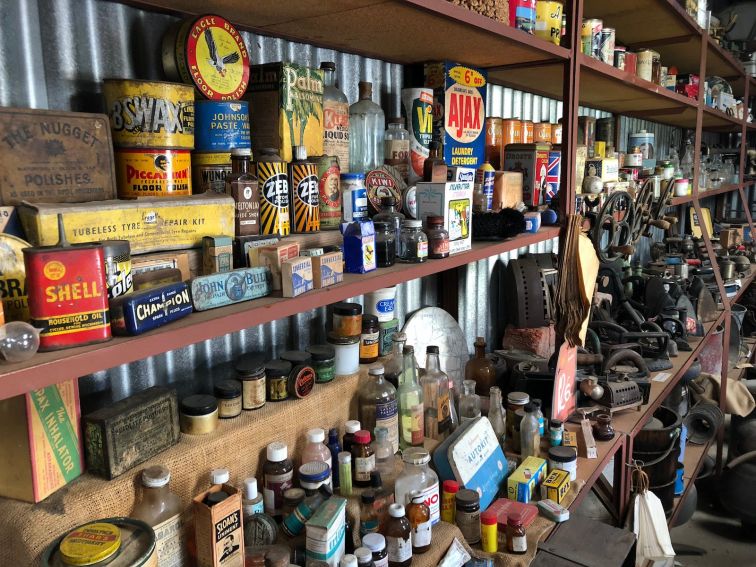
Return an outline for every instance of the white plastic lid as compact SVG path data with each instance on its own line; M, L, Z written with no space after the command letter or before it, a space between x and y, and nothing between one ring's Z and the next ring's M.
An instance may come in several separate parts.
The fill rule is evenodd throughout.
M404 220L402 224L403 227L412 228L422 228L422 222L421 220L417 220L407 219L409 220Z
M308 430L306 435L308 442L313 443L323 443L325 440L325 431L320 428L314 428L309 430Z
M340 452L338 455L338 462L342 464L351 463L352 457L351 453L347 452Z
M148 468L143 471L141 477L143 486L150 488L159 488L168 484L170 480L170 473L168 469L161 465L157 465Z
M244 479L244 498L248 500L254 500L258 495L257 479L253 477Z
M230 479L230 473L229 469L223 468L219 468L215 469L212 469L210 473L211 485L218 485L228 483Z
M372 560L372 552L369 548L365 547L359 547L354 550L354 555L357 559L358 563L370 563Z
M418 465L427 464L430 460L430 455L428 451L420 447L411 447L404 450L402 454L402 461L409 464Z
M385 538L382 534L376 533L369 533L362 537L362 544L373 552L379 552L385 549L386 545Z
M398 503L390 504L389 511L390 516L397 518L405 517L405 509L403 505Z
M357 420L350 420L345 423L345 431L348 433L355 433L359 430L361 429L361 425L359 421Z
M379 363L371 365L368 369L369 376L370 375L384 375L385 371L385 369L383 365Z
M288 449L285 443L279 442L271 442L267 447L267 460L273 462L280 462L286 460L288 457Z
M358 561L356 556L351 554L346 554L341 557L339 563L339 567L358 567Z

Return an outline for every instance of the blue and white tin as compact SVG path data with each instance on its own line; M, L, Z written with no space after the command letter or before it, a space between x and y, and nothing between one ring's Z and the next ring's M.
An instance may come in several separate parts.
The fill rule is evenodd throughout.
M381 288L373 292L366 294L365 299L365 313L377 316L379 322L387 322L393 320L395 316L396 286L385 288Z
M195 104L195 151L211 151L215 152L228 151L235 148L251 148L249 113L248 101L225 101L197 100Z

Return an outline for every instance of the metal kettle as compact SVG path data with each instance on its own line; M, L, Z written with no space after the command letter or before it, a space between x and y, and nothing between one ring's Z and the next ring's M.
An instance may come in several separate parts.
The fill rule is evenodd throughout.
M734 278L735 274L735 263L730 259L726 257L718 259L718 263L721 275L724 280L729 280Z

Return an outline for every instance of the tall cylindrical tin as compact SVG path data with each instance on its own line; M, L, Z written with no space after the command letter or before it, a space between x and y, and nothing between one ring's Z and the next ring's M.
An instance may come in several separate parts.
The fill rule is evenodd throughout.
M406 119L407 128L410 133L410 160L409 183L414 183L422 179L425 159L429 157L429 149L433 132L433 90L429 88L408 88L401 91L403 110Z
M637 68L636 73L639 78L649 81L652 81L653 75L653 57L655 52L650 49L642 49L637 52Z
M325 230L334 230L339 228L341 223L341 216L342 200L340 184L340 164L337 156L331 156L326 155L316 158L318 171L319 185L320 229Z
M640 150L644 160L656 160L655 151L655 136L653 132L647 132L645 129L629 135L628 148L638 147Z
M277 234L281 236L288 236L290 232L289 197L289 184L287 172L287 165L277 153L277 149L265 148L261 150L256 164L258 181L260 189L260 235Z
M502 119L502 130L503 138L502 145L504 148L509 144L521 143L522 137L522 121L515 119ZM503 158L502 163L503 165Z
M103 248L108 298L111 299L130 293L133 289L133 280L129 240L108 240L100 242Z
M205 101L195 101L195 150L199 152L226 152L234 148L251 148L249 113L248 101Z
M552 134L551 141L552 145L562 144L562 126L561 122L556 124L552 124Z
M522 120L521 139L521 143L533 143L534 139L534 123L529 120Z
M614 60L614 53L616 33L614 28L603 27L601 31L599 54L599 59L603 62L613 66Z
M190 152L186 150L146 149L116 149L115 153L117 190L119 198L126 199L141 197L162 197L187 196L192 194L191 163Z
M291 213L291 227L293 233L305 233L318 232L320 228L320 213L318 181L319 181L317 164L307 158L305 146L294 146L295 159L289 166L289 178Z
M615 45L614 51L613 64L615 67L621 70L625 70L626 50L625 46L619 46Z
M502 119L498 117L487 117L485 125L486 134L485 151L485 161L487 161L497 170L501 170L501 157L503 149L503 142Z
M583 54L598 59L600 58L601 33L603 26L603 21L599 19L584 19L582 23L581 32L581 49Z
M191 157L192 187L193 194L200 194L209 191L221 194L225 194L225 181L231 170L230 152L193 152Z
M476 171L475 185L480 187L482 193L485 199L486 206L485 211L489 211L492 209L495 174L495 169L490 163L484 162Z
M535 35L556 45L560 45L562 20L564 4L561 0L537 0L536 12Z
M29 321L29 316L26 276L22 249L32 246L27 242L10 234L0 233L0 291L0 300L2 300L2 310L6 321Z
M534 124L534 143L551 143L552 133L552 125L547 122L540 122Z
M627 73L632 74L637 74L637 53L626 50L624 58L624 69Z
M514 28L533 34L535 30L536 18L536 0L509 0L509 24Z
M103 89L115 147L192 149L194 145L194 90L189 86L178 83L121 79L106 79L103 84Z
M607 147L615 145L615 127L614 118L608 117L610 118L601 118L596 121L596 132L595 136L596 140L606 142Z

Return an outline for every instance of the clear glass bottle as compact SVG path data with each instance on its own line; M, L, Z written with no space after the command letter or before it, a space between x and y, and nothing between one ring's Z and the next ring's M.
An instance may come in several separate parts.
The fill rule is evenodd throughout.
M234 148L231 152L231 161L232 171L226 178L226 194L234 197L235 207L234 220L235 228L235 235L240 236L256 235L260 234L259 214L260 198L259 194L258 179L254 174L251 158L251 150L247 148Z
M476 382L476 392L480 395L486 395L489 391L491 386L496 385L496 374L494 365L486 356L486 340L482 337L477 337L474 344L475 350L475 355L467 363L465 367L465 380L472 380Z
M430 143L430 150L429 157L425 159L424 166L423 181L428 182L446 182L447 178L447 172L448 168L441 152L441 145L437 140Z
M390 506L389 511L390 516L385 529L385 535L388 552L388 563L389 567L409 567L412 562L411 530L409 522L405 516L405 509L403 505L394 503Z
M463 383L463 394L460 403L459 411L460 423L464 423L471 420L475 419L481 415L481 406L480 397L475 393L476 387L476 382L473 380L465 380Z
M361 387L359 393L359 416L362 427L370 432L378 427L385 428L388 436L388 440L393 450L393 454L399 450L398 410L397 389L384 378L385 369L382 364L372 364L368 371L369 378Z
M427 261L428 255L428 239L422 229L422 221L418 220L403 220L400 241L400 246L399 261L407 263L421 263Z
M396 254L399 255L401 251L400 246L400 240L402 227L405 217L402 213L397 212L396 208L397 204L396 198L392 196L383 196L380 200L381 211L372 217L374 222L389 222L394 230L395 236L395 244Z
M413 491L410 495L411 502L406 506L406 514L411 526L412 536L412 544L413 554L421 554L427 552L430 546L432 531L432 523L430 517L430 509L424 500L422 493L418 491Z
M376 263L378 268L394 266L396 260L398 242L396 234L391 224L385 221L374 221L376 253Z
M349 107L349 135L350 147L349 172L367 172L384 164L384 149L385 115L380 106L372 101L372 82L359 81L359 101Z
M404 468L395 481L394 491L395 501L401 504L409 504L409 496L412 491L419 490L431 511L431 521L434 525L440 521L440 504L439 479L435 472L429 468L430 456L429 452L421 447L412 447L403 451L402 457L404 464Z
M332 62L321 62L320 68L323 72L324 79L323 102L324 126L323 155L338 156L341 173L349 172L349 106L347 97L336 85L336 65Z
M424 442L424 407L423 392L417 381L417 369L414 354L414 348L406 345L403 350L403 368L398 389L400 422L400 445L402 449L413 446L422 446Z
M426 360L425 371L419 380L423 390L424 406L424 423L425 435L431 439L442 440L448 435L450 427L450 406L449 377L440 369L439 352L438 346L428 346L426 350Z
M375 453L376 463L376 469L382 476L387 477L393 475L395 458L395 454L398 449L398 434L397 437L397 446L395 447L389 439L389 433L387 427L376 427L374 431L375 440L371 444Z
M429 245L429 258L434 259L441 259L449 256L450 238L449 233L444 227L444 218L440 216L429 216L427 220L427 234Z
M506 436L506 429L505 416L502 401L502 394L500 389L495 386L490 387L489 402L489 407L488 418L499 441L500 445L504 451Z
M686 142L685 148L680 166L682 177L691 180L693 179L694 155L694 146L691 140L689 138Z
M405 183L408 183L410 163L410 134L405 128L405 120L401 117L390 118L388 124L388 128L385 133L384 140L384 164L396 167Z
M307 443L301 453L301 464L313 461L321 461L327 463L329 468L333 469L333 462L331 453L329 449L325 444L325 431L320 428L314 428L307 431L306 435Z
M538 419L536 415L536 408L534 402L529 402L524 409L525 414L520 424L520 454L522 459L531 456L540 457L540 436Z
M387 518L389 506L394 502L394 495L393 491L389 491L383 484L383 477L380 472L374 471L371 475L371 488L375 496L374 506L380 523L380 531L382 532ZM393 471L390 476L393 477Z
M541 409L542 405L542 400L534 398L532 401L535 406L535 415L538 420L539 424L539 434L542 439L546 433L546 427L545 418L543 413Z
M384 376L386 380L398 389L401 375L403 370L404 358L403 352L407 339L406 334L402 333L394 333L392 337L392 350L384 366L385 369Z

